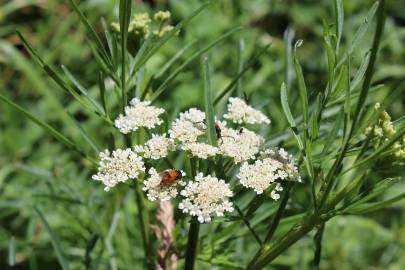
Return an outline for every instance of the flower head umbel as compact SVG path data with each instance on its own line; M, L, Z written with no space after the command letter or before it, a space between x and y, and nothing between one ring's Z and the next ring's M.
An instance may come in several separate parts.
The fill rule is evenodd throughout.
M247 162L243 163L237 176L239 179L241 184L247 188L251 188L258 194L262 193L272 184L277 180L283 180L287 179L299 181L300 182L301 180L298 174L298 170L294 163L294 160L283 148L272 150L268 149L261 153L260 158L252 164L248 164ZM280 197L275 191L282 191L281 185L277 184L271 194L271 197L276 200Z
M192 108L185 112L180 114L179 118L174 121L170 130L169 131L170 138L171 138L182 143L192 142L196 142L199 136L204 135L205 131L205 126L204 122L205 118L205 113L195 108Z
M120 149L114 150L110 156L110 151L106 150L100 153L100 160L98 169L98 173L91 177L95 180L102 181L105 186L105 191L108 191L117 184L121 182L125 182L130 179L134 179L138 178L139 174L144 172L145 170L144 164L141 158L134 152L129 148L124 150Z
M228 128L227 129L222 122L221 131L221 138L218 143L219 145L220 153L233 159L235 163L237 163L251 159L254 159L264 141L263 137L245 128L243 128L239 131Z
M160 135L158 135L152 134L152 138L147 141L143 146L135 146L135 150L139 153L143 153L143 157L145 158L157 160L158 159L166 157L169 153L171 151L175 150L175 145L172 139L166 137L166 134Z
M144 185L143 190L147 192L147 196L149 200L153 201L158 200L163 201L167 201L177 196L179 187L185 184L181 179L186 174L182 171L180 171L181 175L177 178L172 181L165 181L164 177L170 170L160 173L157 172L155 168L151 168L149 171L150 176L144 181Z
M151 101L141 101L135 98L130 101L130 106L125 107L125 115L120 115L115 121L115 125L120 131L120 132L125 134L135 131L141 127L149 128L150 129L155 127L159 125L163 122L159 117L164 111L163 109L150 105Z
M229 101L228 106L228 112L224 116L225 119L231 120L235 123L241 124L243 123L256 124L270 124L270 119L261 112L248 105L243 99L235 97L231 97L228 101Z
M228 199L233 196L233 194L229 186L225 181L209 175L204 177L202 173L198 173L195 178L195 181L188 183L184 190L180 193L184 198L178 207L184 212L197 217L200 223L211 222L211 215L223 216L225 212L230 212L234 211L232 203Z
M181 149L186 151L190 151L192 155L197 157L201 159L206 159L209 157L214 156L218 153L219 149L218 148L213 146L206 143L196 142L190 142L181 145Z

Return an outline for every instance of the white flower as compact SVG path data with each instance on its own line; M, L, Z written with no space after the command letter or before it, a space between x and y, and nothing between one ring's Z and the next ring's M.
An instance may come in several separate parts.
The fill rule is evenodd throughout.
M245 128L238 131L228 128L221 126L221 137L218 141L219 148L222 155L227 156L233 158L235 163L245 161L250 159L254 159L256 154L259 152L260 147L264 141L263 137ZM220 124L223 125L223 123Z
M187 111L179 114L179 118L175 120L172 124L171 128L169 131L170 138L174 139L183 143L190 142L196 142L199 136L204 135L206 127L204 122L205 120L205 113L195 108L191 108Z
M198 157L202 159L206 159L211 156L215 156L218 152L219 150L218 148L211 145L205 143L195 142L189 142L191 143L186 143L182 145L181 144L181 149L186 151L190 151L192 155Z
M139 174L144 172L145 170L144 164L141 158L134 152L129 148L124 150L120 149L113 150L111 157L109 151L105 150L100 153L100 160L98 169L98 173L92 176L92 179L100 181L106 186L104 190L108 191L117 184L121 182L125 182L129 179L136 179L139 175Z
M217 216L223 216L225 212L230 212L234 211L232 202L228 199L233 196L233 194L229 186L225 181L209 175L204 177L202 173L198 173L194 182L189 182L185 188L180 194L184 197L178 208L184 212L197 217L200 223L209 222L211 221L211 216L215 214Z
M279 150L267 150L261 153L261 159L257 160L254 164L243 163L237 176L239 179L242 185L248 188L253 188L256 193L260 194L277 180L283 180L288 179L301 181L300 177L299 177L297 168L295 167L293 158L282 148ZM282 186L278 183L271 193L271 197L276 200L279 198L277 191L282 191Z
M152 134L152 138L147 141L143 146L135 146L135 148L136 152L143 153L143 157L145 158L152 159L159 159L165 157L169 154L169 152L174 150L175 149L175 145L172 139L166 137L166 134L160 135L158 135Z
M182 120L188 121L197 124L204 124L205 118L205 113L195 108L191 108L187 111L182 113L180 113L179 119ZM204 128L205 126L206 125L202 126Z
M163 122L159 117L164 111L163 109L150 105L151 101L141 101L135 98L130 101L130 106L125 106L125 115L120 114L118 118L115 121L115 125L120 131L122 133L126 134L132 131L135 131L141 127L145 127L151 129L159 125Z
M144 185L143 190L147 192L147 196L149 200L153 201L158 200L162 201L166 201L177 196L178 192L178 186L183 186L186 184L180 179L171 184L162 182L162 174L157 172L155 168L151 168L149 171L150 176L144 181ZM183 178L186 174L182 171L181 171Z
M261 112L248 105L243 99L235 97L230 97L228 101L228 113L224 114L224 118L231 120L235 123L242 124L240 123L258 124L262 123L266 124L270 124L270 119Z

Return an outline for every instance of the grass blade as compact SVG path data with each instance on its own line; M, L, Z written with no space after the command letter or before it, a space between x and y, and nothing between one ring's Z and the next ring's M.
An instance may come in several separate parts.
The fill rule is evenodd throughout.
M98 147L96 142L94 140L83 128L76 120L73 115L69 114L72 120L72 121L76 126L85 140L97 154L100 152L100 148Z
M243 70L244 62L243 57L243 53L245 49L245 43L243 38L242 37L239 41L238 52L238 73L241 73ZM240 97L244 96L243 95L243 89L242 80L242 76L238 79L237 84L237 95Z
M8 252L8 264L11 268L12 267L16 265L16 255L15 242L15 238L16 237L12 236L9 241Z
M304 125L305 133L306 133L308 125L308 117L309 119L308 112L308 100L306 87L302 69L296 54L296 50L299 46L301 42L297 42L295 46L294 53L294 65L298 83L299 94L303 113Z
M111 63L107 53L101 40L96 32L87 19L74 0L69 0L71 4L71 5L78 16L80 21L85 27L87 31L89 39L96 45L97 50L101 55L104 62L107 66L111 67Z
M51 126L44 122L39 119L32 114L21 107L6 97L1 94L0 95L0 100L1 100L9 105L21 113L36 124L42 128L51 135L64 144L69 148L70 148L79 153L79 154L93 162L95 162L93 160L88 157L87 156L84 152L78 149L75 144Z
M206 8L211 2L211 0L200 7L189 16L185 19L179 23L168 33L163 37L156 42L155 41L152 46L149 41L152 39L150 38L149 38L145 41L140 50L141 51L142 50L143 51L142 55L138 55L137 53L136 61L134 69L134 72L137 72L141 66L145 64L154 54L157 50L158 50L167 42L179 31L186 25L196 16Z
M67 270L69 269L69 265L67 260L64 254L59 240L57 236L48 223L40 210L35 206L34 205L34 209L36 213L37 213L43 224L51 239L51 242L59 262L63 270Z
M343 30L344 18L344 12L343 1L341 0L335 0L334 2L335 10L336 16L335 14L336 22L336 33L337 39L336 48L336 52L338 52L341 39Z
M232 91L240 78L255 64L257 59L263 54L264 54L271 45L272 44L268 44L249 60L249 61L244 67L242 71L238 73L235 77L220 93L215 99L214 102L214 106L218 104L222 99L225 95Z
M235 32L241 30L241 29L242 28L238 27L227 32L218 38L202 49L196 52L192 55L180 66L166 78L166 79L153 94L151 98L152 102L156 100L166 89L167 85L189 64L195 59L199 57L206 52L229 36L233 34Z
M215 129L215 116L214 107L212 101L212 94L210 76L210 65L209 67L208 57L204 56L202 60L202 65L204 88L204 101L206 121L208 141L210 144L216 146L217 142L216 134Z
M281 98L281 102L282 108L289 124L291 128L295 128L296 127L296 123L293 116L292 115L288 102L286 86L286 85L283 81L281 88L281 92L280 96Z
M70 71L63 65L61 67L67 77L80 93L88 99L89 101L100 114L105 115L105 111L103 109L94 98L91 97L86 89L78 82Z
M127 103L126 74L126 58L127 48L128 30L131 14L131 0L120 0L119 11L120 29L121 41L120 39L121 45L121 84L122 112L124 113Z

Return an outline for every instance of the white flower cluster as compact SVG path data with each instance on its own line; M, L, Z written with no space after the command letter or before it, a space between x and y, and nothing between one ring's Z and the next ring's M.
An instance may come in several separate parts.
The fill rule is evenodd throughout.
M297 167L295 165L295 161L292 156L287 153L283 148L275 149L276 150L267 149L260 154L260 159L256 160L253 164L243 163L237 176L239 179L242 185L248 188L252 188L258 194L262 193L272 184L276 182L276 180L295 180L301 182L301 178L299 176ZM271 194L272 199L278 200L279 196L276 191L282 191L282 188L278 182Z
M221 131L221 138L219 144L220 153L225 156L229 157L233 159L235 163L237 163L251 159L254 159L256 154L259 152L261 146L264 141L263 137L245 128L241 128L239 131L229 128L225 127L225 123L221 123L217 122L220 127Z
M95 180L102 181L105 186L105 191L108 191L117 184L121 182L125 182L129 179L134 179L138 177L140 173L145 172L144 161L134 152L129 148L124 150L120 149L113 150L111 157L109 151L105 150L100 153L100 160L99 164L98 173L91 177Z
M178 192L178 188L186 184L181 180L176 181L173 183L165 183L162 179L162 174L157 172L153 167L149 171L150 176L144 181L144 185L143 190L147 192L147 196L149 200L153 201L158 200L163 201L167 201L177 196ZM182 177L184 177L186 173L182 172Z
M171 151L175 150L175 145L172 139L166 137L166 133L161 135L152 134L152 138L147 141L143 146L138 146L140 145L135 146L135 151L139 153L143 153L143 157L145 158L157 160L166 157L169 153Z
M230 97L228 105L228 112L224 116L225 119L231 120L235 123L241 124L243 123L256 124L270 124L270 119L261 112L253 108L246 103L243 99L235 97Z
M200 223L209 222L211 221L211 216L215 214L217 216L223 216L225 212L230 212L234 211L232 202L228 199L233 196L233 194L229 186L225 181L209 175L204 177L202 173L198 173L194 181L188 183L184 190L180 193L184 198L178 207L184 212L197 217Z
M115 121L115 126L119 129L121 133L127 134L133 131L135 131L141 127L149 128L150 129L161 124L163 121L159 117L164 111L163 109L155 107L150 105L151 101L141 101L135 98L130 101L130 106L125 107L125 115L120 115Z
M242 185L260 194L271 187L270 197L277 201L280 197L279 192L283 191L282 180L290 180L301 181L294 158L283 149L263 149L264 138L258 134L240 125L241 123L258 124L269 124L270 120L265 115L246 104L241 98L229 98L228 111L223 117L237 123L237 129L227 126L227 122L215 119L215 128L217 139L216 147L207 143L207 130L205 113L195 108L191 108L187 111L180 114L178 118L173 121L167 134L154 134L142 145L137 145L132 149L121 150L117 149L110 154L108 150L101 153L98 172L92 179L102 181L108 190L120 182L124 182L130 179L137 179L145 173L144 159L148 165L161 164L161 159L170 164L167 158L170 152L177 151L184 151L188 154L201 159L205 159L216 156L221 156L232 160L236 166L240 166L237 177ZM199 222L210 222L213 216L223 216L225 212L234 211L230 199L233 195L229 184L211 175L204 176L201 172L186 185L183 179L185 174L173 168L159 172L152 166L149 170L143 182L143 189L150 201L166 201L176 197L179 193L183 198L179 206L182 211L198 218ZM150 102L133 99L125 110L125 115L120 115L115 121L115 126L124 134L134 131L141 127L152 128L163 123L159 117L165 110L151 106Z

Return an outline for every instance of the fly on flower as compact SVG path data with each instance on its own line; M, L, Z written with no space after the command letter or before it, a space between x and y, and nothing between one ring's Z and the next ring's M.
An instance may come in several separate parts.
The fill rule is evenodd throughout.
M171 185L175 183L177 181L181 179L182 179L183 175L182 171L174 169L170 169L160 173L159 175L161 178L161 183L167 185Z

